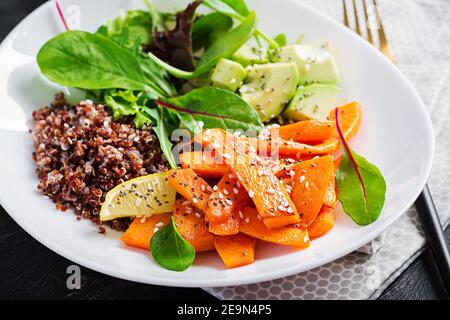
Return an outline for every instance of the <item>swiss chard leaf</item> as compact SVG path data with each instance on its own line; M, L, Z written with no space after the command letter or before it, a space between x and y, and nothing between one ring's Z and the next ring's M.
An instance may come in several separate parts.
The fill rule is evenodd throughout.
M342 159L336 174L339 199L346 214L350 216L354 222L360 225L367 225L377 220L384 205L386 189L386 184L382 174L378 168L363 157L355 153L347 144L339 126L339 114L336 110L336 124L343 146L343 154Z
M209 47L199 61L197 68L194 72L185 71L168 64L150 52L149 57L168 72L174 76L183 79L191 79L201 75L207 72L214 67L221 58L226 58L230 56L240 48L254 33L256 26L256 17L254 12L251 12L245 20L238 26L221 37Z
M155 233L150 242L150 248L153 257L157 263L166 269L180 272L185 270L191 266L195 258L195 251L192 245L178 233L173 217L172 218L170 223Z
M144 51L154 53L158 58L167 62L173 66L184 70L191 71L195 69L192 47L192 41L191 37L192 27L195 11L201 3L199 0L188 5L186 9L176 14L176 26L173 30L163 31L153 31L153 41L148 45L144 47Z
M249 130L258 131L262 128L262 124L256 111L237 95L227 90L211 87L206 87L193 90L182 96L169 99L165 102L157 100L157 104L177 112L180 114L179 119L189 130L195 133L197 128L211 128L234 129ZM200 121L204 124L200 125Z
M213 12L204 16L195 21L192 30L192 38L193 50L196 51L203 47L207 48L216 41L230 29L232 28L233 24L233 20L228 16L220 12Z

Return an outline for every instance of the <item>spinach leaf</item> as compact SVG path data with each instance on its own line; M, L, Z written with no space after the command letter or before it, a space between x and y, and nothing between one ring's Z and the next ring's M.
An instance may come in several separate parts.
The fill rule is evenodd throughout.
M122 91L124 90L110 90L105 94L104 99L107 106L111 108L113 115L114 121L124 117L134 116L133 120L136 127L140 128L143 126L148 126L152 125L154 121L149 116L145 111L145 107L153 98L144 92L140 92L136 95L130 90Z
M195 71L197 75L203 74L217 64L220 59L229 57L248 41L248 40L254 33L256 26L256 17L255 12L251 12L243 22L237 27L224 35L210 46L201 58Z
M224 34L233 27L233 20L228 16L220 12L213 12L204 16L195 21L192 30L192 38L193 50L196 51L203 47L207 48L216 41Z
M178 113L180 121L191 131L197 133L197 128L211 128L234 129L251 130L258 131L262 128L262 124L256 111L236 94L226 90L213 87L206 87L193 90L182 96L169 99L165 102L159 100L155 103ZM200 121L204 124L200 125Z
M242 16L246 17L249 13L250 12L244 0L208 0L204 2L209 5L224 11L228 9L229 10L228 8L232 9L233 11Z
M246 6L244 0L203 0L203 4L211 9L229 16L232 18L242 22L249 14L248 8ZM254 35L259 44L259 37L263 38L272 48L278 48L279 46L277 42L267 35L262 31L260 29L256 28Z
M148 45L144 47L144 52L150 52L157 56L158 58L167 62L172 65L172 66L190 71L195 69L192 47L192 41L191 36L193 20L195 11L202 2L198 1L188 5L186 9L177 13L176 18L176 26L173 30L163 31L153 31L153 41Z
M343 146L343 154L341 162L336 175L339 199L345 212L359 225L367 225L377 220L384 205L386 189L386 184L382 174L378 168L361 156L355 153L347 144L339 126L339 116L337 108L336 110L336 124Z
M245 20L238 26L224 35L210 46L199 61L197 68L194 72L185 71L177 68L166 63L151 53L149 53L149 57L168 72L174 76L183 79L192 79L207 72L214 67L221 58L225 58L230 56L240 48L254 33L256 25L256 17L254 12L251 12Z
M38 64L42 72L48 79L61 85L93 90L98 89L118 88L142 90L150 88L146 82L146 77L141 68L138 61L133 53L114 42L103 36L82 31L67 31L49 40L40 50L37 57Z
M180 272L185 270L191 266L195 258L195 251L192 245L178 233L173 217L171 219L171 223L161 229L154 234L150 242L150 249L153 257L157 263L166 269Z

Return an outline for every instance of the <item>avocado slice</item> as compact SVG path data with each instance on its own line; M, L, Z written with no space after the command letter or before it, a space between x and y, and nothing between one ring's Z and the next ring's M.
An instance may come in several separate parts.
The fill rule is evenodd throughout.
M316 120L326 120L331 110L336 107L340 91L338 86L330 84L313 84L311 85L299 87L295 96L290 103L288 107L283 113L283 117L292 120L298 121L311 119Z
M258 112L260 117L263 122L271 119L280 114L289 101L294 96L298 81L298 74L296 65L291 63L270 63L272 64L256 65L248 68L248 72L247 83L240 88L241 97Z
M246 66L257 64L266 64L269 60L267 51L264 49L256 47L251 47L247 45L244 45L233 54L232 59L238 62L245 67Z
M271 56L272 60L275 62L292 62L297 65L299 74L299 84L326 83L337 84L340 80L339 74L335 60L327 43L318 43L316 44L299 44L286 46L276 50Z
M212 72L211 79L213 86L229 90L235 92L239 87L244 79L246 75L246 71L242 65L234 61L222 58L218 63Z

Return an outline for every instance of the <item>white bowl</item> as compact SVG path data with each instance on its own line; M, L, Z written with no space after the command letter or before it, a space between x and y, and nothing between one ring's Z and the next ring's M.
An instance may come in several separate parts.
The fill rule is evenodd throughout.
M427 112L420 98L412 86L393 64L357 35L323 15L293 0L252 0L247 3L257 12L261 28L273 36L284 31L292 41L301 34L305 34L305 42L329 41L334 48L342 77L342 102L357 100L363 107L363 121L358 135L351 142L353 148L381 168L387 183L387 196L385 206L379 219L367 227L356 226L345 214L338 214L336 227L326 236L313 241L310 248L300 251L259 242L254 265L229 270L225 269L217 255L213 253L198 256L194 265L183 273L167 271L156 264L148 252L125 247L119 239L120 233L110 231L104 236L97 233L97 228L88 221L77 222L72 212L63 213L56 211L54 204L39 194L36 188L38 181L34 173L34 163L31 158L32 140L28 132L32 111L49 103L54 93L62 89L41 77L35 58L39 48L50 38L64 30L56 12L54 2L47 2L32 13L15 28L0 46L0 178L0 203L19 225L39 241L57 253L79 264L106 274L125 279L159 285L193 287L229 286L270 280L308 270L343 256L367 243L381 233L412 205L425 184L431 166L434 147L432 128ZM82 30L94 31L105 19L115 17L121 9L142 8L141 1L110 0L106 1L71 0L60 1L68 19L79 16ZM186 2L162 0L156 3L169 10L182 7Z

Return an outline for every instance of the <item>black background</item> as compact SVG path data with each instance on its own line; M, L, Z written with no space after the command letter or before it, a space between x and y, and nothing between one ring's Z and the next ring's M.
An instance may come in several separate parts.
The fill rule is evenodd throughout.
M173 288L139 284L110 277L82 267L82 290L68 290L66 286L66 269L72 262L54 253L36 241L16 224L0 206L0 298L7 299L163 299L186 300L210 300L214 298L207 293L200 289L191 289ZM449 297L443 286L431 254L428 249L381 295L380 299L444 299ZM0 40L2 40L17 23L35 8L45 1L39 0L0 0ZM450 243L450 229L446 233L448 243Z

